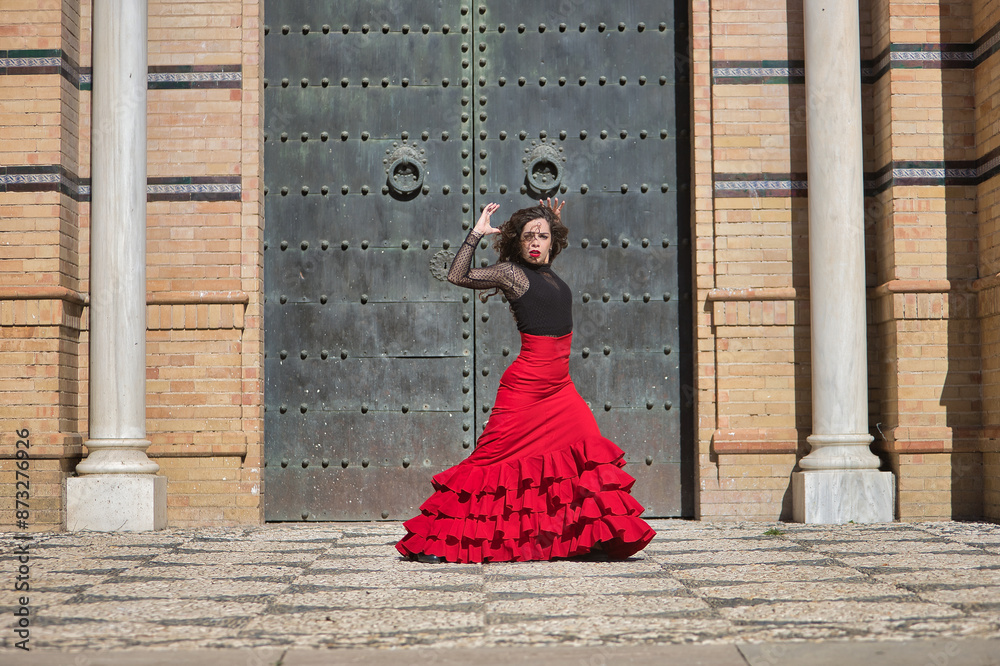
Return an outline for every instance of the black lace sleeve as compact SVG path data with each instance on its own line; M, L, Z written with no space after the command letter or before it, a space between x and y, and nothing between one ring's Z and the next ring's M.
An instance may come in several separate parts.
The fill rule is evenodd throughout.
M499 288L508 300L519 298L528 290L529 282L522 268L511 262L503 262L482 268L472 268L471 264L476 244L481 239L481 234L471 231L459 250L449 270L448 281L458 286L474 289L488 289Z

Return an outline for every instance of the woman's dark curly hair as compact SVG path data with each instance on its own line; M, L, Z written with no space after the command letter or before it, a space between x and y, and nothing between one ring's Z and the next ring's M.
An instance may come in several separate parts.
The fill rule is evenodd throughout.
M551 207L540 205L517 210L509 220L501 224L493 242L493 248L499 254L498 263L507 262L526 264L523 258L521 250L521 235L524 228L528 223L539 218L544 219L549 223L551 236L551 244L549 254L550 263L568 244L568 228L561 222L560 218ZM500 292L499 288L492 291L480 293L480 299L484 304L492 296Z
M499 254L498 262L512 262L525 264L521 250L521 235L524 228L529 222L540 218L544 219L549 223L551 234L551 246L549 257L550 262L568 245L568 228L562 224L560 219L551 207L538 205L516 211L511 217L499 227L499 231L493 243L494 250Z

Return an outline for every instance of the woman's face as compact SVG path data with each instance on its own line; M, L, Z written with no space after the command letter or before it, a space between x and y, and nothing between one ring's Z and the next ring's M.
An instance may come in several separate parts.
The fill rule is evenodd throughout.
M544 264L549 263L549 259L551 244L551 235L549 222L543 218L538 218L527 223L521 233L521 250L522 258L529 264Z

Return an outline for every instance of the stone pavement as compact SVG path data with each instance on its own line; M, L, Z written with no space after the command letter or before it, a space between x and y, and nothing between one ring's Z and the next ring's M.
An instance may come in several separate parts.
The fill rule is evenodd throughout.
M518 663L541 660L548 664L662 663L699 664L839 664L853 662L983 666L1000 663L1000 524L954 522L827 526L774 523L719 524L674 520L653 520L658 535L642 554L623 562L579 561L485 564L422 564L401 560L392 545L402 534L400 523L328 523L272 524L257 528L170 529L150 534L38 533L29 541L0 533L0 663L74 665L179 663L250 666L333 663ZM15 649L18 597L27 595L31 652ZM12 552L28 543L30 593L14 592L18 563Z

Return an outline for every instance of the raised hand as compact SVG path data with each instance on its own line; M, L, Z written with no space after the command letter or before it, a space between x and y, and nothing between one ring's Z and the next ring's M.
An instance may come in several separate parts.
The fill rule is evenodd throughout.
M554 199L555 205L553 205L553 201L550 197L544 201L540 199L538 204L549 208L553 211L557 219L561 219L561 211L567 201L563 200L561 203L557 197Z
M484 208L474 228L474 231L484 236L499 233L499 229L491 226L491 215L497 211L499 204L493 203L489 203Z

